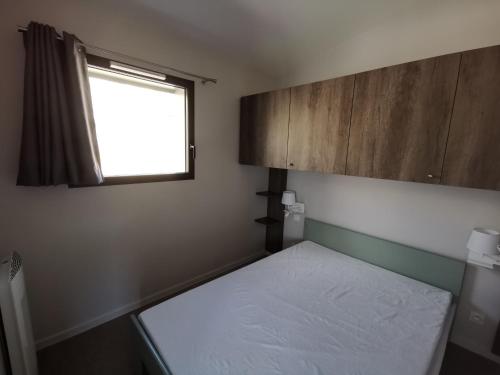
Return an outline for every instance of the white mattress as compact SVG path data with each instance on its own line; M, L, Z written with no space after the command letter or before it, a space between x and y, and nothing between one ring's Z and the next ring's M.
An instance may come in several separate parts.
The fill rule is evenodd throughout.
M431 363L440 338L451 302L450 293L377 267L328 249L311 242L306 241L164 302L141 313L140 320L164 360L174 375L249 374L264 375L268 374L403 375L427 375L431 369Z

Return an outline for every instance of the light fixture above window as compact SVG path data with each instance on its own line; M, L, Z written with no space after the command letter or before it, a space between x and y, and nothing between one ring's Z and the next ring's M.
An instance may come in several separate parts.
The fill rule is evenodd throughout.
M166 75L161 73L151 71L144 69L113 61L110 62L110 66L113 70L114 69L142 76L160 80L164 80L166 79Z

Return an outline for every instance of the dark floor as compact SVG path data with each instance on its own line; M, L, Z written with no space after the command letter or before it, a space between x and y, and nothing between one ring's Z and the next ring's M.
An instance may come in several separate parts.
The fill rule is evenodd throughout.
M125 375L138 374L135 370L135 358L132 346L131 326L128 316L123 316L103 325L51 347L39 351L39 359L40 375L112 375L116 374ZM453 344L449 344L446 353L442 369L441 375L500 375L500 365L481 357Z
M461 347L449 342L447 348L440 375L500 375L500 365L494 362L473 353Z

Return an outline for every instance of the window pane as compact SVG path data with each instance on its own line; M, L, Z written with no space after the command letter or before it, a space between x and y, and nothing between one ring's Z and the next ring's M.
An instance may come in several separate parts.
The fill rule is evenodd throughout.
M186 130L185 89L166 84L153 82L149 80L130 77L126 75L89 67L89 74L93 108L102 170L105 177L183 173L187 171L187 137Z

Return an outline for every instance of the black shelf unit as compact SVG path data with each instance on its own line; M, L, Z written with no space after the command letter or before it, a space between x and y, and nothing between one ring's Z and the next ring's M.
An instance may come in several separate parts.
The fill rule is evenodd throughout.
M285 169L269 168L269 175L268 190L256 192L256 195L268 198L267 199L267 215L264 217L255 219L255 222L266 226L266 236L265 247L267 251L274 253L283 249L283 237L284 219L283 208L281 201L282 192L286 190L287 178L287 170Z

